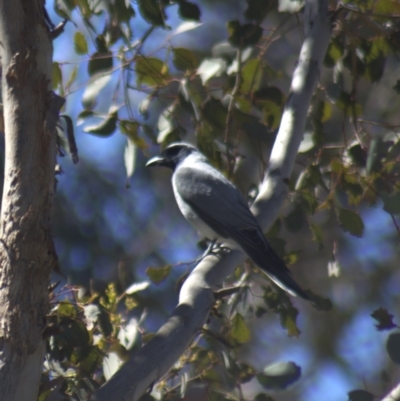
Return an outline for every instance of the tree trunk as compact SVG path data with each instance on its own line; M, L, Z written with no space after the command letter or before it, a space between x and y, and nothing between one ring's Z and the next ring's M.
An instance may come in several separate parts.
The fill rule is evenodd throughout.
M54 108L51 93L52 41L43 16L44 0L0 0L0 46L2 69L2 92L6 146L4 188L2 202L0 234L0 399L5 401L16 400L37 400L45 348L43 337L46 313L48 309L48 289L49 276L57 261L52 239L51 226L51 216L54 188L55 143L54 126L57 118L47 110Z

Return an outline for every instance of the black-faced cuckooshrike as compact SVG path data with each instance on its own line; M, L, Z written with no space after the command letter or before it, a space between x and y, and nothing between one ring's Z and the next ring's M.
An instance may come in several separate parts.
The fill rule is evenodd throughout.
M255 264L259 266L272 281L293 296L299 296L309 301L308 296L293 279L288 268L267 242L263 233L256 220L238 189L216 169L210 165L205 156L191 145L184 143L175 143L168 146L160 155L149 160L146 166L164 166L173 169L172 183L174 194L179 208L186 219L206 238L222 242L230 248L243 250Z

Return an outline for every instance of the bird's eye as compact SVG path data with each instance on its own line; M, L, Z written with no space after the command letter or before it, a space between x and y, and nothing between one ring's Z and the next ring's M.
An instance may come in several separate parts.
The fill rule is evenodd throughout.
M165 156L168 158L173 158L178 155L181 149L179 146L175 146L170 148L165 149Z

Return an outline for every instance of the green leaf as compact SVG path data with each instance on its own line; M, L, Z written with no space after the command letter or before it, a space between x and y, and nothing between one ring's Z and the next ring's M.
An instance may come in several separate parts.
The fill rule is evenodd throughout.
M366 165L366 154L362 147L361 148L360 144L354 144L356 145L350 147L348 150L349 155L352 160L357 166L361 167L365 167Z
M286 226L289 231L294 233L299 232L302 228L306 221L305 215L303 210L300 206L296 206L284 219L284 222Z
M108 137L112 135L115 131L117 126L117 115L116 113L112 113L106 118L98 124L85 127L84 132L97 135L98 136L104 137Z
M248 46L252 46L258 43L258 42L262 36L263 32L262 28L258 25L249 23L243 25L242 26L238 20L234 20L227 23L227 27L229 35L228 40L231 45L238 48L244 48Z
M104 72L107 71L111 71L111 70L113 66L113 60L112 53L108 51L106 52L95 52L91 57L88 64L88 72L89 76L92 76L98 73Z
M257 375L257 379L262 386L267 389L279 390L284 389L299 379L301 375L301 368L293 362L289 361L290 362L278 362L268 366L264 368L263 373Z
M111 79L111 75L109 74L96 76L91 79L86 87L84 92L82 96L82 103L85 109L89 110L94 108L96 104L96 99L99 95L101 90L108 84Z
M180 16L182 19L200 21L201 12L198 6L195 4L191 2L187 1L183 1L181 0L179 3L179 8L178 12Z
M356 213L351 210L342 208L338 208L337 216L339 223L343 230L357 237L362 237L364 230L364 224L360 216Z
M222 58L213 58L209 59L204 59L200 65L198 69L197 73L200 77L203 85L205 85L208 80L213 77L217 77L221 75L226 72L227 66L226 61Z
M327 50L324 61L324 65L329 68L331 68L335 66L337 62L341 59L344 53L344 50L342 42L339 38L334 38L330 43Z
M100 313L98 317L98 322L102 333L104 337L108 337L112 334L113 330L113 327L110 318L109 314L107 312L104 307L100 306Z
M396 331L397 332L392 332L388 337L386 344L386 348L390 358L394 363L399 364L400 364L400 332Z
M77 311L75 306L68 301L61 301L58 306L57 311L57 315L58 321L62 321L66 318L71 319L76 319L77 315Z
M166 14L165 16L164 7L161 1L157 0L138 0L139 11L144 20L146 20L150 24L156 26L165 26Z
M102 361L102 356L99 349L96 346L88 345L80 349L75 350L73 356L72 362L79 365L79 369L82 373L80 374L87 376L91 376L97 368Z
M120 120L119 123L120 128L121 132L127 136L132 142L132 143L140 149L143 150L147 149L147 144L145 140L139 136L139 127L140 127L139 123L138 123L134 121L124 120Z
M376 320L379 323L374 326L380 331L385 330L389 330L394 328L398 326L393 322L393 317L395 317L386 310L388 309L385 309L381 307L381 308L375 310L370 316Z
M232 339L235 343L242 344L247 342L250 340L251 334L249 328L248 328L242 315L238 313L237 312L231 322L231 329L229 335L230 339Z
M82 33L78 31L74 35L74 48L76 53L80 55L88 54L88 46L85 37Z
M82 347L89 343L90 337L85 325L82 321L76 320L64 320L60 325L60 333L57 335L63 340L70 346L75 347Z
M400 80L397 80L395 85L391 88L393 88L393 90L395 90L397 94L400 94Z
M268 0L247 0L247 8L245 12L245 18L250 20L254 20L259 23L261 23L269 12L275 7L274 1Z
M275 401L275 399L268 395L264 393L259 393L254 399L254 401Z
M262 82L263 77L264 65L263 61L258 59L254 59L246 62L241 71L242 81L240 88L240 92L244 94L248 94L254 91L258 90ZM264 99L258 99L261 100L266 100Z
M76 66L74 66L72 71L68 79L68 80L65 85L65 91L69 91L71 86L75 81L77 77L78 69L78 67Z
M348 393L349 399L349 401L374 401L375 397L373 394L365 390L353 390Z
M283 92L278 88L274 86L263 86L263 87L253 93L253 100L257 105L257 103L261 103L266 101L270 101L277 104L277 105L281 106L284 104L284 100L285 100ZM243 71L247 74L249 72L246 70ZM259 61L257 60L250 60L253 61ZM243 78L243 73L242 76Z
M214 127L222 131L225 129L227 113L227 110L222 104L219 100L210 97L208 101L203 104L202 111L202 115L205 120Z
M384 192L382 192L381 195L384 205L383 209L387 212L391 214L400 214L400 192L396 192L392 194L387 194Z
M311 223L310 222L309 226L313 236L313 242L314 240L317 244L317 248L319 252L320 251L324 248L323 241L323 236L321 228L315 224Z
M161 86L168 82L170 78L167 65L159 59L150 57L143 57L141 56L136 58L135 66L135 70L137 77L137 82L138 86L145 84L151 87Z
M146 269L146 274L154 284L158 285L166 279L169 275L171 271L171 267L172 266L168 265L167 266L160 268L150 267Z
M55 62L53 62L52 67L52 85L53 89L57 89L58 87L62 82L62 72L59 63Z
M183 48L173 48L173 60L172 60L174 65L177 69L182 71L193 70L197 68L199 64L199 63L195 55L191 50Z
M136 162L136 147L134 143L128 138L124 153L124 162L127 175L127 178L130 178L133 174L135 170Z

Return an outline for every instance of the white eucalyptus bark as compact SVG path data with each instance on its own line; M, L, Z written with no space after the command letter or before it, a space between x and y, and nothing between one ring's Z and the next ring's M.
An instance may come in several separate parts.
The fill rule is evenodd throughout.
M45 344L42 337L45 326L45 317L48 307L48 285L50 273L56 262L51 233L51 214L54 186L55 146L54 123L56 117L48 114L51 100L49 95L51 88L52 45L50 36L44 20L43 12L44 0L0 0L0 50L2 69L2 98L4 109L5 137L6 147L4 186L2 202L0 229L0 401L28 401L37 399L43 363Z
M241 251L233 251L224 257L208 256L199 263L185 282L180 293L179 303L171 316L152 340L148 343L125 364L120 369L111 379L96 392L95 397L96 401L107 401L138 400L147 389L164 375L187 348L206 320L214 303L213 290L217 289L238 264L244 261L246 257ZM291 93L285 108L280 128L272 152L269 167L258 197L251 209L266 232L277 217L288 191L287 182L290 176L298 149L303 136L303 132L312 95L316 86L324 57L330 38L330 23L328 15L328 0L306 0L306 20L305 39L301 49L299 61L293 76Z
M381 401L400 401L400 384L399 384L391 390Z

